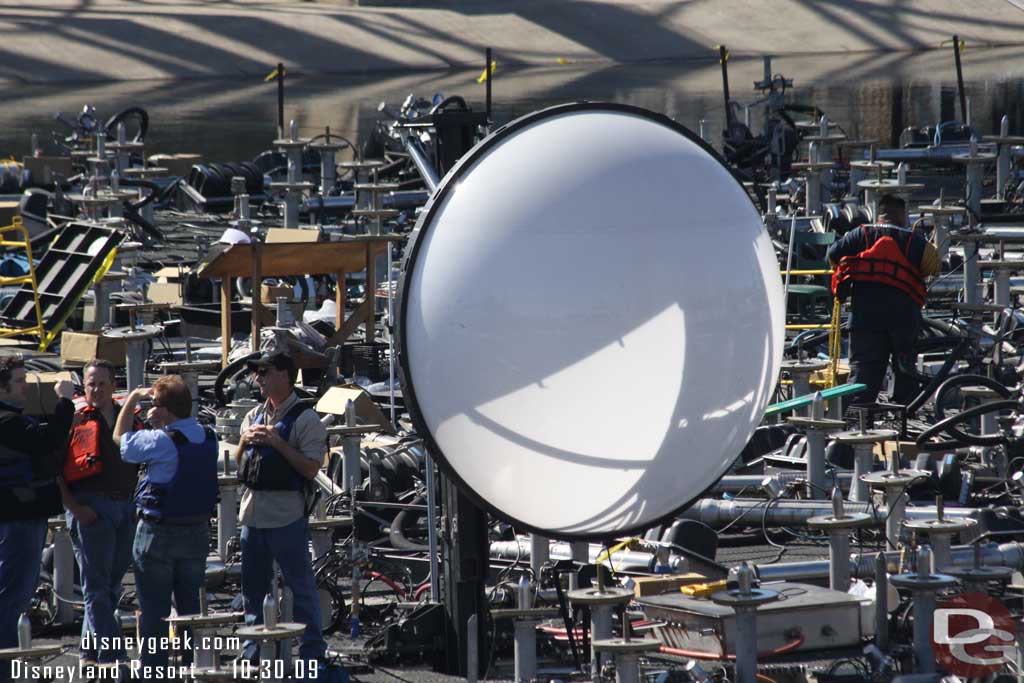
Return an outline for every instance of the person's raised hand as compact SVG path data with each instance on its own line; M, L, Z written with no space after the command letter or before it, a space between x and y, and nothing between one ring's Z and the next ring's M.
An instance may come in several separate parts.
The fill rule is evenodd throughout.
M74 397L75 391L74 384L68 380L59 380L54 386L54 390L58 397L70 400Z

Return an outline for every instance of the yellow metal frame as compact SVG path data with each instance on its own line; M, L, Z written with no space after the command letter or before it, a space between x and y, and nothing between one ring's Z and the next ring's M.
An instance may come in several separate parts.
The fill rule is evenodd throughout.
M825 372L827 378L822 382L811 381L816 384L823 383L827 389L836 386L838 374L838 368L841 351L841 304L838 298L834 298L834 303L830 324L785 324L785 330L804 330L829 329L829 338L828 343L830 363ZM822 269L818 270L800 270L780 271L783 277L787 275L806 276L817 276L832 275L834 271L830 269Z
M53 329L49 332L44 331L40 346L40 351L45 351L48 346L60 335L65 322L72 313L75 307L81 299L81 296L75 300L74 306L69 307L67 313L58 321L53 325ZM99 281L103 279L115 261L118 251L115 247L104 259L94 274L90 282L90 286L94 287Z
M36 319L36 325L31 327L0 327L0 338L4 338L23 335L36 335L40 340L40 350L45 350L45 342L46 334L42 320L41 309L29 233L24 226L20 216L16 216L9 226L0 227L0 248L12 247L24 249L28 263L28 275L9 277L0 276L0 286L8 286L29 284L32 289ZM21 241L9 239L8 234L15 232L20 233Z

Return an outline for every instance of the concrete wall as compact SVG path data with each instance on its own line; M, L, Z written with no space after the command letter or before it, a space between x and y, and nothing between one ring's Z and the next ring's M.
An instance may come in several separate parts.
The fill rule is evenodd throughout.
M984 46L1024 44L1024 11L1010 0L730 0L451 0L386 1L324 0L316 2L236 0L220 2L189 0L76 0L21 0L0 6L0 79L18 82L74 82L266 75L274 63L284 61L294 73L319 74L406 72L483 66L483 48L493 47L499 66L620 63L717 59L716 44L727 44L732 55L847 53L935 49L957 32L972 50Z

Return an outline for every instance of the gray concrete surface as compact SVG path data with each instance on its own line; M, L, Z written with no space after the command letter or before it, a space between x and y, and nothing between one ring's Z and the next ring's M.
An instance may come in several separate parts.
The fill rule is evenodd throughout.
M717 59L716 44L726 44L733 56L881 52L936 49L957 32L971 48L1024 44L1024 10L1012 0L974 0L970 3L941 0L516 0L371 0L321 0L317 3L294 0L9 0L0 6L0 80L39 83L263 76L280 60L295 73L314 74L409 72L483 66L483 49L492 46L499 65L543 66Z

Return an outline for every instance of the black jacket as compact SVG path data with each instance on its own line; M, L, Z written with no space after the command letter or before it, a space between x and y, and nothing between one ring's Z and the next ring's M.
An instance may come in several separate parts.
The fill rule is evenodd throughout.
M45 518L59 514L63 511L59 489L55 481L70 431L75 410L72 401L62 398L57 401L54 413L45 426L22 414L19 408L0 402L0 461L4 477L0 482L0 522ZM31 481L25 482L18 472L25 472Z

